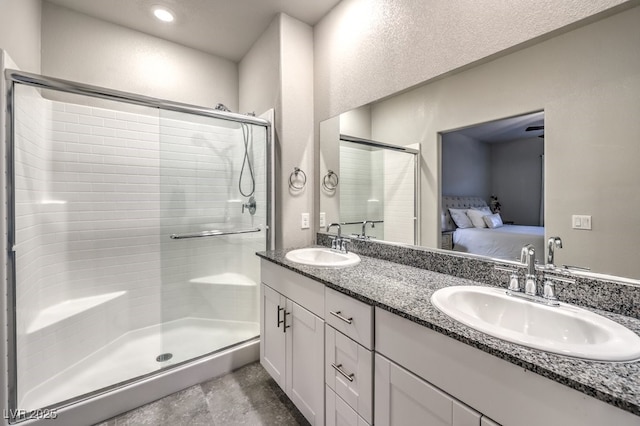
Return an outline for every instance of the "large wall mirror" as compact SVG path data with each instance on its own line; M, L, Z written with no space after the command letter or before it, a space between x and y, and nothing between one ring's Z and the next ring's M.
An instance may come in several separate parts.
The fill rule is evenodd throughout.
M640 8L636 7L546 40L488 62L345 113L320 124L320 179L332 161L339 161L341 154L338 148L340 133L358 133L364 123L368 139L408 146L419 143L421 163L420 180L419 244L426 247L451 249L449 235L459 229L446 214L457 196L468 202L477 197L486 208L484 216L496 214L496 203L503 226L517 225L537 228L538 260L545 263L546 240L556 236L562 238L562 248L555 250L555 264L589 268L591 272L633 279L640 282L640 103ZM327 221L339 221L340 202L320 195L320 209ZM486 257L512 259L513 253L485 252ZM522 134L502 140L501 133L513 127ZM475 253L475 249L460 249L465 243L456 237L459 252ZM339 122L359 123L347 130Z

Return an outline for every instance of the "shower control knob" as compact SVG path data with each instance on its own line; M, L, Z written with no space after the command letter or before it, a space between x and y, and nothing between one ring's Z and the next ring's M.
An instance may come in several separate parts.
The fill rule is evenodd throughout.
M246 212L245 211L245 207L248 209L250 214L253 215L256 213L256 201L254 197L252 197L254 196L250 197L247 203L243 204L242 205L242 213Z

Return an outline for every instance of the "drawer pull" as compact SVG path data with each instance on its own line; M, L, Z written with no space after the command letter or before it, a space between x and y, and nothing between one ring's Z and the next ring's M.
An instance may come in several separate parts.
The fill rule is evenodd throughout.
M285 321L280 319L280 312L285 310L283 309L285 308L281 308L279 304L277 307L277 328L281 327L279 326Z
M337 311L337 312L330 311L330 315L331 314L343 321L349 324L352 324L353 319L352 317L348 318L347 318L342 315L341 316L341 311Z
M283 324L283 333L286 333L286 329L291 327L291 325L287 325L287 316L292 314L290 312L286 312L286 310L284 311Z
M354 374L349 374L343 371L342 368L342 364L337 365L334 363L332 363L331 366L339 373L344 377L351 382L353 382L354 378Z

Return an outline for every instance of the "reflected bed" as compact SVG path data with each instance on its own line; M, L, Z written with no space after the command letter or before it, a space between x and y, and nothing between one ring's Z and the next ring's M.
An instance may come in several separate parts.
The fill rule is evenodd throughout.
M483 255L495 258L510 260L519 260L522 247L527 244L533 244L537 253L544 253L544 227L534 226L506 225L495 229L483 228L474 228L456 229L453 234L454 251L464 252Z

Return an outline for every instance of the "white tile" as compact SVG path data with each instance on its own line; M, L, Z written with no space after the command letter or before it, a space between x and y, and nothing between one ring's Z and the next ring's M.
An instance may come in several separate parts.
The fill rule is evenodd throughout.
M99 108L92 108L92 114L94 117L98 117L111 119L115 119L116 117L116 112L112 110L110 110Z
M69 113L79 114L86 115L91 115L91 109L90 107L74 104L65 104L65 111Z

